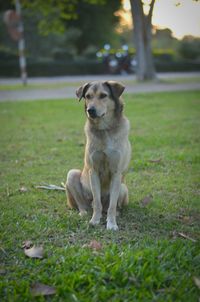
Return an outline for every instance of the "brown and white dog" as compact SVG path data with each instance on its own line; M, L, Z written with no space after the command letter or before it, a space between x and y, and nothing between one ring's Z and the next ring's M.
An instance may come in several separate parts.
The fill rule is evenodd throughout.
M128 204L128 190L126 186L123 182L123 177L128 167L131 156L131 147L128 139L129 129L129 121L123 114L123 104L120 97L123 92L125 87L120 83L112 81L106 82L93 82L87 83L79 88L76 93L79 100L85 98L85 108L87 119L85 126L86 144L85 150L84 167L82 171L73 169L68 172L66 186L66 190L69 207L78 209L81 215L85 214L88 208L93 207L93 214L89 224L95 225L99 224L102 216L102 210L107 208L107 230L117 230L118 228L116 221L116 207Z

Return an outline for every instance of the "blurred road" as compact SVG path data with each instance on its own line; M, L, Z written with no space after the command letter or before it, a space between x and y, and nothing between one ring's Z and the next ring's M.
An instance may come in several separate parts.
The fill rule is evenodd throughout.
M29 88L20 87L21 82L20 79L0 79L0 101L38 100L53 99L66 99L75 97L76 88L82 83L99 80L101 81L112 80L120 81L126 85L125 93L146 93L150 92L173 91L200 90L200 72L188 72L186 73L159 73L156 81L152 82L138 83L134 75L101 75L97 76L92 75L82 76L69 76L49 77L29 78L28 81ZM5 89L7 85L14 86L9 89Z

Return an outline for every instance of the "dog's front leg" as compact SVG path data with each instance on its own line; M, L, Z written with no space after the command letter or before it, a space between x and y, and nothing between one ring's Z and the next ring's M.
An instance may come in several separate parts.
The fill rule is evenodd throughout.
M102 209L101 198L100 181L99 177L97 172L92 168L90 171L90 181L93 197L93 215L91 221L90 219L90 224L93 225L99 224L100 220L102 216Z
M116 216L117 202L119 197L121 185L121 174L119 173L114 173L112 177L110 188L110 201L108 210L107 215L107 229L110 230L118 230L118 227L116 221Z

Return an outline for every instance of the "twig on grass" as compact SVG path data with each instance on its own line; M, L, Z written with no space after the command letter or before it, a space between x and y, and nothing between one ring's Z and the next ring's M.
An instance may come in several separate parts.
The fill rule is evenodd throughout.
M179 232L173 231L173 236L176 237L178 236L191 241L194 242L196 242L196 239L194 239L187 235L181 232Z
M7 183L6 190L7 197L10 197L9 187Z
M7 256L8 255L4 248L2 247L0 247L0 250Z
M40 189L53 190L65 191L65 187L61 186L63 187L51 184L47 185L49 184L43 184L45 185L41 185L35 186L36 189Z
M176 233L181 237L185 239L187 239L193 242L196 242L196 240L181 232Z

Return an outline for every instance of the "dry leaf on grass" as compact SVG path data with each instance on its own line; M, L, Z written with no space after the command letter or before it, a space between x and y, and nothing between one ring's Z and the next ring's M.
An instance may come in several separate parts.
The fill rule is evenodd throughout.
M200 289L200 279L196 277L193 277L194 282L196 286Z
M21 186L23 187L20 187L19 191L22 193L28 192L28 190L25 186Z
M42 296L40 295L44 296L53 295L56 293L56 288L52 286L50 286L40 283L36 283L31 286L31 294L34 296Z
M146 206L152 201L153 196L151 195L147 195L149 196L145 196L140 202L140 205L145 207Z
M158 158L160 159L154 159L148 160L148 162L153 163L160 163L162 160L162 158Z
M182 221L185 222L191 222L191 217L190 216L186 216L179 214L181 215L177 215L177 219Z
M30 249L33 245L32 241L28 240L27 240L23 242L22 247L22 248L26 249Z
M86 247L91 249L97 251L102 249L102 244L99 242L95 240L93 240L88 244L83 245L83 247Z
M44 251L42 246L34 246L32 247L27 249L26 247L24 250L25 255L31 258L35 258L42 259L44 256Z

